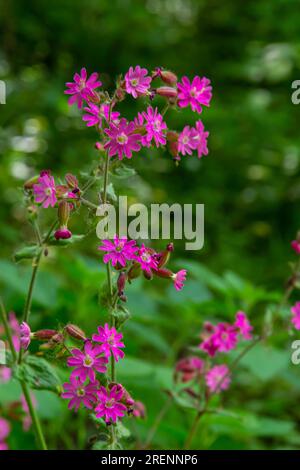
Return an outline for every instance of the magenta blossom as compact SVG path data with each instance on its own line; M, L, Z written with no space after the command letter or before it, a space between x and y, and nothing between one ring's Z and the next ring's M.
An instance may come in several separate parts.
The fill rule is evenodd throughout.
M108 150L109 156L111 157L117 154L119 159L122 160L124 156L131 159L133 151L139 151L141 147L140 143L141 139L141 135L137 133L134 133L135 129L135 122L127 122L125 118L121 118L118 124L111 122L109 128L103 130L109 136L109 140L105 143L104 148Z
M96 395L99 384L98 380L85 385L81 380L71 376L70 379L70 383L64 383L63 386L65 390L61 395L63 399L70 399L70 402L68 404L68 408L70 409L74 408L77 412L82 402L82 404L88 409L92 409L97 401Z
M72 237L72 232L65 226L63 226L59 228L59 229L55 231L54 236L56 240L63 239L68 239Z
M178 152L182 154L183 155L189 154L190 156L192 153L194 148L193 137L190 126L185 126L181 133L178 136Z
M207 139L209 135L209 131L205 131L204 126L201 120L197 120L195 128L192 128L191 132L192 142L193 149L196 149L198 154L198 158L200 158L204 155L208 155Z
M178 107L186 107L190 105L193 111L202 112L202 105L209 106L212 95L212 88L210 85L210 80L205 77L201 78L199 76L195 76L191 84L191 82L185 75L182 79L182 83L178 83Z
M127 410L127 408L121 401L123 393L122 389L115 385L110 390L106 390L105 387L101 386L97 393L98 393L99 403L95 408L95 413L97 418L105 418L106 423L115 422L120 418L124 416Z
M84 345L84 352L76 348L71 350L72 356L68 358L67 363L68 367L75 367L71 374L71 377L78 377L83 383L88 377L92 383L95 381L95 371L101 373L105 373L107 369L105 365L109 362L106 357L100 356L103 352L103 349L99 346L93 346L91 341L87 340Z
M20 340L21 348L25 350L27 350L29 345L31 341L31 330L29 326L26 322L22 322L20 326Z
M5 366L0 366L0 384L2 383L6 383L11 379L12 373L11 369Z
M298 240L294 240L291 242L291 246L294 251L298 254L300 254L300 242Z
M146 122L145 127L147 133L145 138L148 143L151 143L152 139L154 139L156 146L159 147L159 145L166 145L166 137L163 132L167 127L166 123L163 120L163 116L159 113L157 108L154 109L150 106L148 106L147 111L142 113L144 118Z
M207 372L205 377L206 383L211 393L219 393L223 390L227 390L230 384L230 380L229 368L224 364L222 365L218 365L213 367Z
M247 340L251 340L252 338L252 334L251 332L253 329L245 313L239 310L236 314L234 326L237 328L240 334L243 338Z
M157 270L157 262L155 259L155 252L153 255L152 250L151 250L147 248L143 244L139 249L139 250L136 256L136 259L140 265L142 270L149 274L151 274L151 270Z
M83 109L88 114L84 114L82 118L87 124L85 124L89 127L94 126L102 127L103 117L108 123L109 119L109 113L110 105L105 103L99 106L93 103L89 103L88 106ZM110 121L117 122L120 115L120 113L111 111L110 116Z
M219 348L219 345L216 340L216 336L215 335L211 335L211 336L205 339L199 346L200 349L207 353L210 357L214 357L217 352Z
M291 308L292 316L292 317L291 321L295 328L295 329L300 330L300 302L296 302L296 304Z
M50 206L54 207L57 201L56 195L56 191L55 182L53 176L50 175L46 173L38 178L38 184L33 184L33 190L35 197L35 203L42 203L43 208L48 208L50 204Z
M186 277L187 271L184 269L179 271L173 275L173 280L175 289L178 291L182 290Z
M203 373L205 364L204 361L196 356L190 356L181 359L177 362L175 370L175 377L180 379L181 382L184 383L192 380L199 376Z
M238 340L238 337L236 329L234 326L227 323L219 323L215 328L215 334L214 332L215 341L217 345L220 352L227 352L235 348L237 344Z
M85 68L82 68L80 74L75 73L73 78L75 82L70 82L66 83L67 88L64 93L67 94L72 95L68 101L69 105L74 105L72 104L77 103L78 108L82 108L83 100L89 101L91 99L95 98L95 94L94 90L102 85L101 81L98 81L98 73L94 72L88 79L87 76L87 72Z
M106 357L114 356L116 362L124 357L124 352L120 349L125 347L124 343L121 341L123 338L123 334L118 332L113 326L111 329L107 323L103 326L105 327L99 326L98 329L98 334L93 334L92 339L96 342L103 343L99 347L101 351L105 354Z
M102 244L98 248L99 250L108 252L103 257L104 264L111 261L114 267L117 263L125 268L127 260L132 260L137 250L136 244L137 243L133 240L128 241L126 237L119 238L116 234L113 241L107 239L103 240Z
M146 68L141 68L139 65L135 67L135 69L131 66L125 76L125 84L126 92L136 98L143 95L147 95L150 85L151 81L151 77L147 76L148 72Z

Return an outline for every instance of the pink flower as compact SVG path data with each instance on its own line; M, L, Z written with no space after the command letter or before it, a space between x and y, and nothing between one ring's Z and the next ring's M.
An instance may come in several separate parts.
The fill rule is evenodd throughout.
M98 334L93 334L92 339L96 342L102 343L100 347L101 352L103 352L106 357L114 356L116 362L124 357L124 352L120 349L125 347L124 343L121 341L123 338L123 334L118 332L113 326L111 329L107 323L103 326L105 327L99 326L98 329Z
M89 101L91 99L95 98L95 94L94 90L102 85L101 81L98 81L98 73L94 72L88 79L87 76L87 72L85 68L82 68L80 74L75 73L73 78L75 82L70 82L66 83L67 89L63 92L66 94L72 95L68 101L69 105L72 105L77 102L78 108L82 108L83 100Z
M135 67L135 69L131 66L125 76L125 81L126 93L131 94L134 98L138 98L139 96L147 94L150 86L151 81L151 77L147 76L148 72L146 68L141 68L139 65Z
M1 417L0 418L0 440L1 442L5 440L8 436L10 434L10 430L11 430L9 422L5 419Z
M175 289L178 291L182 290L186 277L187 271L184 269L183 269L174 274L173 275L173 280Z
M154 109L150 106L148 106L147 111L142 113L143 116L146 122L145 127L147 132L146 139L148 143L151 143L152 139L154 139L156 146L159 147L159 145L166 145L166 137L163 132L167 127L166 123L163 120L163 116L159 113L157 108Z
M145 406L142 402L138 401L135 401L133 405L133 409L132 414L135 418L139 418L144 419L146 415L146 410Z
M108 135L110 139L105 143L104 148L108 150L110 158L111 157L117 154L119 159L122 160L124 155L127 159L132 157L132 151L139 151L141 147L140 143L141 139L141 135L137 133L134 133L135 129L135 122L127 122L125 118L121 118L118 124L111 122L109 128L103 130Z
M56 240L63 239L68 239L72 237L72 232L65 226L63 226L59 228L59 229L55 231L54 236Z
M71 350L73 356L68 358L67 363L68 367L75 367L71 374L71 377L78 377L83 383L88 377L92 383L95 381L95 371L101 373L105 373L107 369L106 365L108 362L107 358L103 356L99 357L103 352L102 348L98 346L93 346L89 340L84 343L84 352L76 348Z
M214 357L216 353L219 349L219 345L214 334L212 334L212 335L204 340L199 346L200 349L207 353L210 357Z
M300 302L296 302L296 304L291 308L292 316L291 322L292 322L295 328L295 329L300 330Z
M229 368L224 364L222 365L218 365L213 367L207 372L205 377L206 383L211 393L218 393L222 390L227 390L230 384L230 380Z
M178 107L186 107L190 105L193 111L202 112L202 105L209 106L212 95L212 88L210 85L210 80L205 77L201 78L199 76L195 76L191 84L191 82L185 75L182 79L182 83L178 82Z
M247 340L251 340L252 336L251 332L253 329L245 313L239 310L236 314L234 326L238 328L239 332L243 337L243 338Z
M0 442L0 451L4 451L8 450L8 446L7 443L3 442Z
M298 254L300 254L300 242L298 240L294 240L291 242L291 246L294 251Z
M95 126L102 127L103 116L108 123L109 119L109 111L110 105L105 103L99 106L92 103L88 103L88 107L85 107L84 110L88 114L84 114L82 118L87 124L88 127ZM116 123L120 115L120 112L111 112L110 120Z
M5 366L0 366L0 384L2 383L6 383L11 379L12 373L11 369Z
M215 331L214 335L216 344L218 347L218 351L223 352L227 352L235 348L237 344L238 338L237 334L236 329L235 327L227 323L220 323L215 327Z
M176 365L175 372L175 377L179 377L181 382L185 383L198 377L201 375L204 369L204 361L196 356L192 356L183 358L178 361Z
M139 250L136 256L136 259L140 265L142 270L149 274L151 274L151 269L157 270L157 261L156 261L151 249L147 248L143 244L139 249Z
M123 417L127 409L125 405L120 402L122 398L123 391L115 384L110 391L106 391L105 387L101 386L97 393L98 393L99 403L95 409L95 413L97 418L103 417L105 419L106 423L115 422L118 420L116 419Z
M183 155L187 154L191 155L194 148L193 137L192 139L193 135L191 132L190 126L185 126L182 132L179 134L178 139L178 152L182 154Z
M127 260L132 260L135 254L137 249L135 240L128 241L126 237L119 238L116 234L113 241L107 240L109 239L103 240L102 244L98 248L99 250L108 252L103 257L104 264L111 261L114 267L117 263L124 267L126 266Z
M29 326L26 322L22 322L20 326L20 340L21 348L25 350L27 350L29 345L31 341L31 330Z
M70 399L68 406L69 409L75 408L77 412L82 402L82 404L88 409L92 409L94 405L97 401L97 390L99 385L98 381L91 382L85 386L81 380L71 376L70 379L70 383L64 383L63 386L65 390L61 395L63 399Z
M208 155L207 140L208 137L210 133L204 130L204 126L201 120L197 120L195 128L191 128L192 145L193 149L197 149L198 157L199 158L203 157L201 156L203 155Z
M35 203L42 203L43 208L48 208L49 205L54 207L57 201L56 194L56 190L54 178L49 174L46 173L38 178L38 184L33 184L33 190L35 197Z

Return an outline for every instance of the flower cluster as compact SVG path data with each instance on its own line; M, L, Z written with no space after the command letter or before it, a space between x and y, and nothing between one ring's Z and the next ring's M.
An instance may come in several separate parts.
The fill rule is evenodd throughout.
M235 322L232 324L221 322L215 326L208 322L205 323L201 335L202 341L199 346L199 348L207 353L210 357L214 357L217 352L227 352L235 348L238 343L239 336L246 340L252 339L252 332L253 328L250 323L245 313L239 310L236 315Z
M104 419L107 424L114 423L127 414L133 413L135 401L131 397L127 391L121 384L110 382L105 386L101 385L106 378L107 367L111 355L116 362L124 358L124 354L123 350L125 346L122 340L124 336L114 328L106 324L98 327L98 333L92 335L92 339L85 339L82 349L77 348L71 349L71 355L67 360L67 365L72 369L69 382L64 383L64 391L61 396L69 401L68 407L77 411L81 404L86 408L90 410L94 410L96 417Z
M190 106L193 112L202 113L203 106L209 107L213 91L209 80L205 77L195 76L191 81L184 75L180 82L173 72L158 68L149 74L148 69L137 66L131 66L125 75L118 80L117 87L111 99L102 90L98 90L102 84L95 72L88 78L86 69L82 68L80 74L75 73L73 82L67 83L65 93L71 95L69 105L77 104L78 108L82 108L84 101L86 104L82 118L88 127L95 126L104 140L97 143L97 148L107 150L110 157L117 156L120 160L124 158L132 158L133 152L139 152L142 147L150 147L154 145L158 147L167 145L171 154L176 161L180 160L181 156L190 155L196 150L198 158L208 154L207 139L209 134L205 129L201 120L197 120L194 127L186 126L180 133L169 129L164 119L164 111L159 111L158 106L152 106L151 102L158 95L167 101L167 106L182 108ZM149 103L146 110L138 113L135 119L129 121L114 109L118 102L122 101L127 93L135 99L148 97ZM158 80L163 81L163 87L154 83ZM54 203L49 190L49 204ZM51 187L53 192L53 181Z
M129 240L125 237L120 237L116 234L112 240L104 239L98 249L104 252L103 261L107 263L111 262L112 266L116 269L121 272L119 279L119 296L123 296L126 281L130 282L142 273L146 279L151 279L155 276L172 280L175 288L179 291L183 288L186 277L186 270L184 269L174 273L165 267L174 248L172 243L167 245L166 249L161 252L156 252L152 248L147 247L143 244L139 247L134 240Z

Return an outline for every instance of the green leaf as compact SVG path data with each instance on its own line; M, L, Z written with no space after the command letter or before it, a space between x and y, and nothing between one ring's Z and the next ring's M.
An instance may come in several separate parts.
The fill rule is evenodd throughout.
M120 439L122 438L126 438L130 437L131 433L129 429L125 427L123 423L120 421L118 421L116 425L116 431L117 435Z
M39 390L46 390L53 391L57 393L61 393L61 383L55 371L51 365L44 359L36 356L28 355L24 360L22 364L15 367L14 372L15 377L19 380L22 380L29 384L31 388Z
M33 246L28 246L24 247L16 252L15 253L13 259L14 257L15 262L18 262L24 259L31 259L36 257L41 253L42 249L43 248L37 245L31 245Z
M120 166L115 169L114 176L120 178L118 179L128 178L133 176L136 175L136 172L134 168L128 167L124 165L123 165L121 166Z
M286 353L286 351L281 351L277 349L258 344L242 358L240 363L246 367L255 375L260 379L264 381L269 380L276 375L281 371L287 368L289 364L289 354Z

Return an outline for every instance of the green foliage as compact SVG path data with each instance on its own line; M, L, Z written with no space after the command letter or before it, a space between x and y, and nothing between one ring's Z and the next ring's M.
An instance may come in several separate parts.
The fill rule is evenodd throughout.
M62 389L61 383L57 374L53 367L49 363L49 362L42 358L30 355L28 355L23 361L21 365L16 365L14 369L14 375L18 380L25 381L33 389L54 391L52 392L60 393Z

